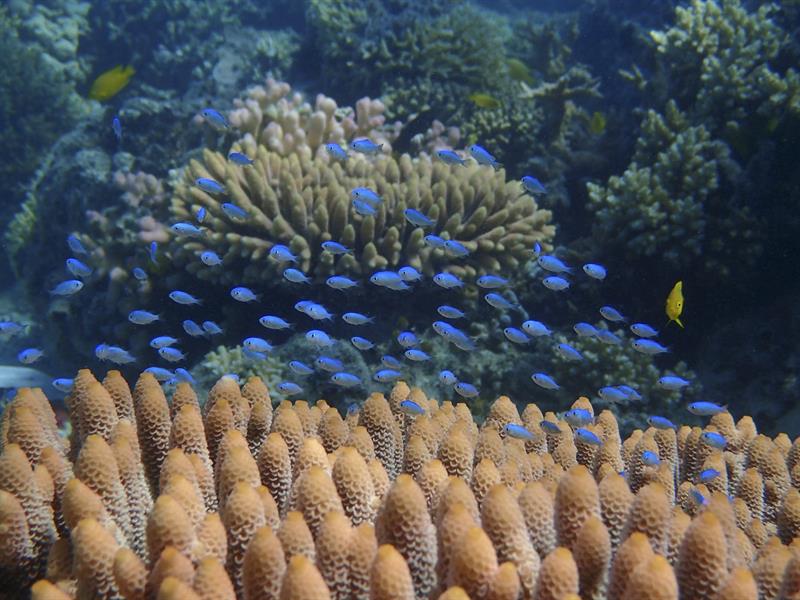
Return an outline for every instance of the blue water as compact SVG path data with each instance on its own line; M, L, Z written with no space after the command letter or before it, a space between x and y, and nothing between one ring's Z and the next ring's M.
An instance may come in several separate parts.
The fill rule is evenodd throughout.
M18 366L24 349L44 352L31 366L50 378L71 377L78 368L118 368L131 377L150 366L189 373L202 389L223 374L262 375L277 399L299 387L293 398L325 399L343 408L393 384L374 377L394 356L402 378L441 399L464 399L438 375L444 369L477 390L465 399L479 414L500 394L562 412L581 394L604 406L601 387L634 387L614 408L625 427L644 426L648 415L663 415L681 423L702 424L685 406L700 399L728 405L735 418L751 413L762 431L800 434L799 195L798 9L795 3L727 2L721 21L706 19L695 35L682 29L682 16L700 18L688 2L386 1L224 2L187 3L114 1L79 3L65 0L45 3L10 2L0 13L4 61L0 69L0 214L4 225L0 321L24 326L0 335L2 365ZM629 324L651 324L668 353L637 353ZM683 284L682 328L665 314L666 298L678 280ZM176 337L174 363L148 343L159 334ZM318 303L333 315L319 321L294 307L300 299ZM267 254L274 244L289 245L298 262L281 264ZM572 269L567 273L547 272L535 259L553 255ZM476 286L477 275L501 275L509 284L495 290ZM243 342L256 336L274 347L262 355L242 351ZM338 359L347 378L314 366L320 356ZM263 315L281 316L293 327L274 331L258 324ZM349 276L358 284L344 292L325 284L329 275ZM457 274L465 285L447 290L433 280L437 273ZM201 306L174 303L167 294L178 289L203 300ZM658 378L676 374L690 382L681 390L663 389ZM573 327L581 321L614 335L579 337ZM148 325L130 323L131 310L148 310L159 318ZM412 331L420 342L410 359L397 336ZM354 206L349 193L359 186L381 196ZM332 238L352 251L340 256L324 252L319 244ZM106 74L117 65L134 68L126 86ZM354 327L340 317L349 310L366 314L371 322ZM544 389L531 379L536 372L551 375L560 389ZM446 319L436 309L445 303L465 312L463 319ZM244 285L259 298L239 303L229 292ZM409 264L423 273L420 281L404 280L396 272ZM600 263L608 274L601 280L585 274L583 264ZM198 256L205 250L217 252L223 264L208 267ZM351 145L362 138L384 146L366 154ZM313 375L299 375L287 365L294 359L313 367ZM309 283L286 281L285 268L298 268ZM626 318L610 322L598 310L608 304ZM543 280L561 275L570 287L557 292ZM449 252L424 234L462 243ZM219 182L219 193L195 183L201 175ZM331 346L314 345L313 328L331 337ZM406 219L405 208L417 209L431 224ZM91 272L67 270L68 258L78 258ZM519 181L534 176L543 188L527 191ZM533 320L546 324L552 335L534 336ZM367 338L374 347L355 348L352 336ZM203 332L203 320L220 325L221 333ZM342 145L344 158L325 149L326 142ZM489 293L500 293L508 306L486 301ZM557 344L567 344L579 354L566 357ZM176 235L168 229L177 223L192 235ZM66 242L75 235L87 254ZM444 336L435 321L451 323ZM385 284L369 282L380 271Z

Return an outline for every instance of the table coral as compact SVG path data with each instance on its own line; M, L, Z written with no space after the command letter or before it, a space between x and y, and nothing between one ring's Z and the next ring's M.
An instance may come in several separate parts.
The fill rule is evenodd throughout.
M175 412L150 374L141 375L132 391L116 371L100 382L83 370L69 399L74 436L68 441L60 436L49 404L40 390L21 389L0 417L0 537L11 554L0 561L0 569L13 597L31 586L32 598L118 597L279 598L348 598L425 597L491 599L572 597L579 592L597 599L636 598L647 592L665 600L720 597L719 593L771 596L796 587L796 563L790 548L796 545L798 489L783 483L800 442L757 435L750 419L714 418L707 429L724 430L731 443L727 451L700 451L687 426L677 432L676 470L640 472L641 485L635 494L613 464L633 472L643 439L658 439L661 430L636 431L625 441L593 454L577 453L578 464L556 469L546 442L526 452L521 441L496 436L508 421L521 418L504 397L497 400L480 428L465 405L430 400L401 381L389 396L372 396L384 426L359 427L360 415L349 421L371 444L346 442L328 455L315 435L331 409L326 403L281 402L266 438L250 421L255 413L244 408L269 399L269 390L254 377L241 390L231 378L222 378L208 394L211 405L201 416L194 391L185 383L172 398ZM483 477L440 476L436 497L426 495L428 475L442 465L433 457L414 474L394 471L407 445L393 446L401 425L422 434L428 422L432 450L454 435L463 436L470 460L505 475L486 491ZM728 479L718 492L696 484L695 464L705 453L725 461ZM751 497L755 483L742 487L747 467L759 473L760 491L776 509L755 516L740 499ZM391 413L391 402L413 395L429 412L410 423L402 413ZM214 406L239 406L246 416L239 424L230 416L223 431ZM605 411L595 426L607 435L617 431L614 414ZM152 433L182 429L165 446L147 442ZM133 518L132 506L145 498L153 504L143 519ZM570 426L548 413L562 431L561 447L573 438ZM193 435L180 420L197 410ZM391 475L373 455L377 447L392 468ZM274 498L287 494L291 505L285 513ZM206 447L188 440L197 437L220 440ZM590 402L580 398L572 405L592 410ZM130 476L147 472L151 485ZM693 500L688 490L704 494L703 502ZM523 415L542 414L530 404ZM520 460L540 467L520 470ZM215 502L204 501L209 484ZM292 440L293 459L284 440Z

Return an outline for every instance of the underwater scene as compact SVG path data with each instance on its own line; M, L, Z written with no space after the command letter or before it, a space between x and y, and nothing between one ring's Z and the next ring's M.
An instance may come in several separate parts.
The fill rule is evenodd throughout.
M9 0L0 7L0 224L0 598L556 600L800 598L800 3L751 0L241 0Z

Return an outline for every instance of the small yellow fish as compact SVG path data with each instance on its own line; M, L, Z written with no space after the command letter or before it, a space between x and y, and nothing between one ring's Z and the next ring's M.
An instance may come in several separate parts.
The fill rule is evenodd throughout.
M506 60L509 76L514 80L521 81L529 85L533 85L533 79L527 66L521 60L514 58L509 58Z
M600 135L605 132L606 126L606 119L605 115L601 112L595 111L592 116L589 122L589 128L590 132L594 135Z
M684 327L680 320L680 316L682 313L684 303L684 299L682 291L682 281L678 281L671 290L666 300L665 310L670 322L674 321L682 328Z
M93 83L89 92L88 97L95 100L101 101L106 101L112 98L127 86L135 71L134 67L119 65L104 72L97 77Z
M480 93L473 93L467 98L471 101L478 107L488 109L495 109L500 107L501 105L500 101L488 94Z

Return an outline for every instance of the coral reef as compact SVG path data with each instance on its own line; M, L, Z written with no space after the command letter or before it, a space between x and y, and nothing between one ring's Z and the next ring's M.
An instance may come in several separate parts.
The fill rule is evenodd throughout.
M273 409L268 388L255 376L240 387L228 376L214 384L201 411L194 389L182 382L169 400L151 374L141 374L132 390L118 372L110 371L101 383L83 369L67 401L73 428L69 440L60 435L49 403L40 390L22 388L0 417L0 567L9 597L56 598L350 598L529 599L589 597L598 599L772 597L796 590L797 568L793 552L800 530L799 441L761 436L749 416L735 422L728 412L713 416L706 427L637 430L622 441L614 413L604 410L587 427L601 439L599 446L586 444L567 423L529 403L520 415L506 397L497 398L480 428L465 404L439 403L399 381L387 397L375 393L345 419L325 403L283 402ZM729 445L722 451L702 442L703 431L723 434ZM424 406L425 414L411 418L399 409L407 397ZM508 436L507 423L522 424L532 435L527 441ZM645 449L660 457L660 465L646 465L640 458ZM718 468L720 476L700 484L701 470ZM542 417L557 424L557 432L540 428ZM593 412L592 404L582 397L572 405Z

